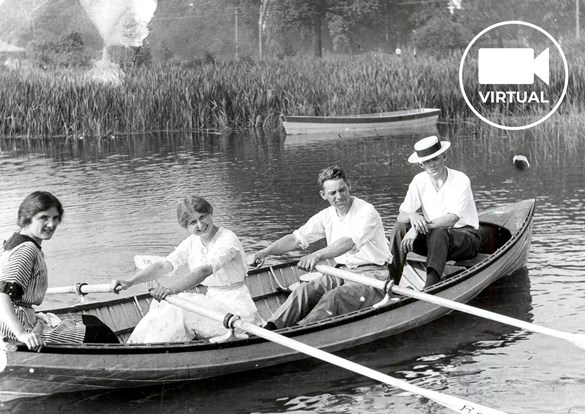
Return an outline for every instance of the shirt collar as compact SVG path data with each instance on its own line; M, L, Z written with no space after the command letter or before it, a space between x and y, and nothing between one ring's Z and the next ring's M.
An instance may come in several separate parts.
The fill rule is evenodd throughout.
M9 239L4 242L3 247L5 251L11 250L15 247L25 242L29 241L34 242L35 246L39 248L40 251L41 247L35 240L28 236L18 233L14 233Z

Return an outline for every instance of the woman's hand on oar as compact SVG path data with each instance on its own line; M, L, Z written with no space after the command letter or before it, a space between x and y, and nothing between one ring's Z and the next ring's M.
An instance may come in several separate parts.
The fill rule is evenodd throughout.
M238 315L225 314L199 305L186 299L175 296L169 296L165 300L170 303L181 308L201 315L222 323L228 329L237 328L265 339L337 366L393 386L423 396L436 402L441 405L461 414L506 414L503 412L458 398L416 386L405 381L387 375L305 344L254 325L241 319Z
M126 281L124 280L114 279L109 285L109 287L110 291L116 293L117 295L120 291L128 289L131 285Z
M168 288L159 284L155 287L153 287L148 290L149 294L156 300L159 302L165 299L170 295L174 293Z
M391 291L397 294L428 302L445 307L513 326L529 331L543 334L563 339L585 350L585 335L564 332L530 323L493 312L478 308L458 302L410 289L406 289L395 285L390 285ZM385 282L375 279L369 277L324 265L317 265L315 269L322 273L374 287L383 290L385 287Z

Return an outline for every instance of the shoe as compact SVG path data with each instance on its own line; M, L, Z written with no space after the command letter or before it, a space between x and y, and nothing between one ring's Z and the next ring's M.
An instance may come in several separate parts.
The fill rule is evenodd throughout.
M272 322L268 322L263 326L263 330L264 329L271 331L277 330L279 328Z

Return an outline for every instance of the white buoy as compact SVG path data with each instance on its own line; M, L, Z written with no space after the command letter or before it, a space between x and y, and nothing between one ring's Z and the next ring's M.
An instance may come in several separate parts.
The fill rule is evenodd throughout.
M529 169L530 165L530 164L526 156L522 155L515 155L513 158L513 162L516 167L521 170Z

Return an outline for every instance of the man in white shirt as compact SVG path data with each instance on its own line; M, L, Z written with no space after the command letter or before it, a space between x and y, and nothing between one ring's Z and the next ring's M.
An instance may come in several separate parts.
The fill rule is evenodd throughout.
M318 178L321 197L330 203L330 206L311 217L306 224L249 257L249 264L260 265L266 256L283 254L299 247L305 249L312 243L326 238L327 246L304 256L299 260L298 267L311 272L319 262L328 259L334 260L337 267L344 267L351 271L362 273L385 281L388 277L388 263L390 259L390 252L380 215L372 205L361 199L350 195L350 182L341 168L334 166L322 170ZM384 295L383 291L328 275L324 275L295 289L269 320L265 328L276 329L298 324L302 325L329 317L368 307L382 300Z
M417 163L424 171L416 175L410 184L404 201L401 206L391 237L392 264L389 266L390 276L395 284L399 283L403 270L407 253L412 251L426 256L426 265L427 277L425 287L431 286L440 280L447 260L464 260L475 256L480 250L481 238L478 232L479 221L469 179L464 173L445 167L446 153L451 143L447 141L440 141L435 135L418 141L414 146L415 152L407 159L411 163Z

